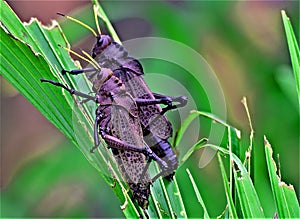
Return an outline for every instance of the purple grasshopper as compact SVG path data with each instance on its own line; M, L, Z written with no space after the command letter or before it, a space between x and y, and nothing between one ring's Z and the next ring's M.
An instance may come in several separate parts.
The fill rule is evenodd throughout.
M41 78L41 82L46 82L56 86L61 87L72 94L82 97L84 102L89 101L95 101L98 105L96 112L96 117L94 125L94 146L91 150L97 149L99 143L99 133L113 153L118 163L120 170L133 193L133 199L137 201L140 207L147 210L150 191L150 185L152 181L147 170L149 163L148 161L152 159L158 162L163 169L167 169L167 164L156 155L144 142L138 114L138 109L135 100L126 90L124 85L120 79L116 77L110 69L102 68L99 70L94 70L94 74L89 74L89 79L93 81L93 90L96 96L92 96L69 88L61 83ZM144 102L140 98L137 102Z
M161 175L165 177L168 181L172 180L174 173L178 166L177 157L168 140L172 135L172 128L171 124L164 114L169 110L184 106L187 104L187 98L183 96L173 97L152 93L142 76L144 74L142 66L139 61L129 56L125 48L121 45L112 41L111 37L107 35L97 35L97 41L92 52L92 56L99 64L99 65L112 70L114 75L121 79L125 85L127 90L136 100L140 99L149 100L138 104L138 113L143 132L144 140L153 151L156 154L167 163L168 169L160 173L157 177ZM79 74L84 72L88 75L90 71L94 71L94 68L85 68L87 69L65 71L62 73ZM159 104L163 104L168 105L162 109ZM177 102L177 105L173 105L173 102Z

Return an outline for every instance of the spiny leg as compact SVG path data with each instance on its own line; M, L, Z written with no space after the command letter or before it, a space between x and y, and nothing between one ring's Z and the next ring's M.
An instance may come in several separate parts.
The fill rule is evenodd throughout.
M100 127L101 136L105 139L108 144L108 147L117 149L126 150L142 153L146 156L147 162L146 166L145 166L141 175L140 176L139 181L143 177L148 169L150 164L152 160L156 161L159 165L161 169L161 172L156 175L156 176L150 181L153 182L158 178L161 176L169 169L167 163L160 158L149 148L148 147L144 148L140 148L130 144L124 142L113 136L107 135ZM97 116L96 119L94 126L94 135L95 145L91 150L91 152L98 147L99 143L98 135L97 130L98 132L99 122L102 116Z
M164 175L165 173L165 169L166 171L165 167L163 167L159 166L164 169L160 170L160 172L151 179L151 183L155 182L159 177ZM146 166L145 166L143 171L139 179L139 182L145 174L148 169L149 169L150 163L152 159L149 159L147 162Z
M73 89L68 88L68 87L61 83L51 80L43 79L44 78L40 79L41 82L45 82L50 83L56 86L61 87L68 91L71 94L75 94L73 95L79 96L86 99L87 100L93 100L94 102L94 97L84 93L77 91Z
M153 105L157 104L172 105L172 101L171 98L167 97L164 98L152 99L134 98L134 99L137 104L137 105L142 106Z
M137 105L142 106L150 105L161 104L167 105L167 107L163 108L162 112L160 114L162 115L168 111L169 110L182 107L186 105L187 101L187 98L184 96L174 96L176 97L171 96L167 96L160 94L153 94L156 99L152 99L134 98L134 99L137 104ZM178 102L178 104L174 105L173 106L173 102Z
M136 98L134 99L137 104L137 105L142 106L158 104L163 104L167 105L166 107L162 109L162 111L158 114L156 115L164 115L167 111L181 107L185 106L187 103L187 97L183 96L167 96L160 94L156 94L155 92L154 97L157 97L157 99L148 99ZM158 120L159 116L157 116L143 129L148 130L151 125L152 124ZM178 104L174 105L173 106L173 102L178 102Z
M154 182L161 176L163 175L163 174L162 170L161 172L157 174L157 175L153 177L151 181Z
M113 136L106 134L103 129L100 128L100 132L102 137L106 142L107 143L109 148L112 148L120 150L131 151L141 153L145 155L147 160L153 160L157 162L160 166L162 169L162 171L164 171L168 170L168 166L167 163L160 158L148 147L141 148L131 144L124 142L117 138ZM96 144L93 148L97 148Z
M187 104L187 97L183 96L167 96L162 94L154 93L153 94L156 99L165 99L167 98L171 100L171 104L167 104L166 103L167 107L163 108L162 112L160 114L162 115L168 111L169 110L170 110L183 107ZM178 104L173 105L173 102L178 102Z
M145 166L141 175L140 176L139 180L140 182L143 176L144 176L146 172L149 168L151 160L150 158L147 162L146 166ZM164 176L165 172L165 170L160 170L160 172L155 175L151 180L151 183L155 182L160 176Z

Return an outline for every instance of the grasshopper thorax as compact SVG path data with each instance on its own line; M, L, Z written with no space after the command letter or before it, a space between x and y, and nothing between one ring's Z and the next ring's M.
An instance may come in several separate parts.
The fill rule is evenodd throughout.
M88 76L89 80L93 81L93 85L94 89L99 90L102 85L111 78L113 74L111 70L106 68L101 68L101 69L94 72L95 73Z
M94 46L92 53L92 57L94 58L98 55L102 53L106 47L110 45L112 41L111 37L107 35L101 35L96 37L97 41L95 45Z
M100 93L105 93L114 91L113 92L113 93L118 94L126 92L125 86L124 85L120 79L114 76L112 71L110 69L106 68L101 68L100 72L99 72L96 74L95 74L97 78L92 81L94 81L93 85L93 89L99 92ZM101 100L98 101L101 102Z

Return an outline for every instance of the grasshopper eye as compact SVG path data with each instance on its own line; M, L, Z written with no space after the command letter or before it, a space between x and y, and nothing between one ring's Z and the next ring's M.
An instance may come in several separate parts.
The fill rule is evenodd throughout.
M97 42L98 47L99 46L102 46L103 42L103 41L102 37L100 37Z

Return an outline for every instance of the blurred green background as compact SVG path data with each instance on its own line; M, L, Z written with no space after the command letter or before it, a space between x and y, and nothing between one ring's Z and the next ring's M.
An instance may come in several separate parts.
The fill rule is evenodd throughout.
M241 130L243 139L242 150L246 150L249 143L248 137L250 132L246 114L240 101L243 96L247 97L255 133L255 176L254 181L266 215L271 218L275 211L268 180L264 156L263 135L267 136L276 154L280 154L280 162L282 181L293 184L299 198L299 110L289 55L281 18L280 10L284 8L291 20L296 34L299 40L299 1L178 1L174 2L168 1L103 1L102 5L122 40L148 36L159 36L179 41L193 48L203 56L214 70L221 84L227 102L228 122ZM36 216L69 217L123 217L118 201L109 187L79 151L29 103L8 84L2 77L1 80L1 215L5 217L32 217ZM56 15L56 12L72 15L94 27L94 22L90 1L65 1L61 2L41 1L7 1L22 21L29 21L31 17L36 17L45 24L50 24L50 19L59 19L73 49L90 51L94 43L94 38L89 31ZM203 170L197 167L202 151L196 151L183 169L178 170L180 177L178 181L184 200L195 193L184 186L187 179L186 174L180 174L186 167L190 167L211 216L218 216L224 210L226 202L217 159L213 159ZM175 66L146 59L143 63L146 72L180 72ZM194 98L199 99L198 110L210 110L204 91L200 87ZM187 213L192 217L199 217L202 211L186 205ZM188 79L182 79L186 87L195 85ZM201 125L201 138L206 136L205 126ZM150 87L157 92L154 82L149 81Z

